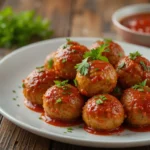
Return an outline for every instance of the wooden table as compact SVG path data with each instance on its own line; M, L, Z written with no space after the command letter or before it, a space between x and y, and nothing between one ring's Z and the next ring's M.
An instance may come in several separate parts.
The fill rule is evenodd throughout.
M109 37L114 39L118 38L112 25L111 18L112 13L119 8L131 4L138 3L142 3L142 2L146 3L150 2L150 0L0 0L0 9L1 9L7 6L12 6L16 12L33 9L39 14L51 20L53 29L54 29L55 33L54 37L65 37L70 36L87 37L91 36L98 37ZM0 114L0 150L81 150L92 150L97 148L93 148L71 145L58 142L41 137L24 130L20 128L14 124L9 121ZM11 51L4 49L0 49L0 59L5 55ZM126 149L146 150L150 150L150 146L144 146L146 147L132 148L128 148Z

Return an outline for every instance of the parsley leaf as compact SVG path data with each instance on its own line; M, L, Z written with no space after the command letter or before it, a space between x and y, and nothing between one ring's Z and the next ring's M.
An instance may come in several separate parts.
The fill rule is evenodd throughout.
M125 62L123 62L116 68L119 69L120 69L124 67L125 66Z
M61 103L62 101L62 99L60 98L56 100L56 103Z
M105 38L104 41L105 43L110 44L112 41L112 39Z
M57 80L54 81L54 82L57 87L66 86L64 85L68 84L68 80L61 81Z
M129 54L129 58L133 60L142 55L137 51Z
M77 70L78 71L79 71L81 75L85 75L84 76L88 74L88 70L90 65L89 64L87 61L88 61L88 57L86 58L83 60L81 60L83 61L75 66L75 67Z
M140 91L144 91L144 86L146 86L146 84L147 80L144 80L144 81L140 83L133 86L131 87L134 89Z
M73 130L73 128L72 127L68 127L67 130L67 132L72 132Z
M39 66L41 67L36 67L36 68L38 71L38 73L42 72L46 71L45 70L44 66Z
M73 80L73 81L76 87L78 86L78 84L76 79Z
M51 69L53 65L54 62L52 58L48 60L48 68Z
M22 84L22 88L25 88L25 84L23 82Z
M100 60L104 61L109 62L107 58L108 57L102 56L102 51L103 53L108 46L108 44L102 44L102 45L95 49L93 49L90 51L85 53L83 57L85 58L89 58L93 60Z
M50 23L48 20L40 18L42 17L37 15L36 15L34 11L25 11L18 13L19 12L14 12L11 7L7 7L0 11L0 36L1 38L0 43L0 47L8 48L12 48L19 47L26 45L34 41L37 41L47 39L53 34L53 32L50 27Z
M140 64L144 69L146 71L150 70L148 68L148 66L146 66L146 64L142 61L140 61Z
M62 58L62 63L64 63L68 60L65 58L63 60Z
M97 98L99 99L97 100L96 101L97 106L98 105L104 103L102 102L108 99L103 95L100 96L96 97Z

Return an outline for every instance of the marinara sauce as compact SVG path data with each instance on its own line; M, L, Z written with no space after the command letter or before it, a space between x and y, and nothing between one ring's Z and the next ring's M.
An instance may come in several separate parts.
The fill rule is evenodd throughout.
M123 18L120 22L122 25L132 30L143 33L150 34L150 11L149 13L145 13L137 14Z

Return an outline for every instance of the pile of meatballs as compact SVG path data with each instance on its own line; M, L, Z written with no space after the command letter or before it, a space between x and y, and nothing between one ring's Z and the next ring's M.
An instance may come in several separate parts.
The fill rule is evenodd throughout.
M112 40L105 40L97 41L88 48L75 41L67 39L65 43L58 48L56 52L49 54L46 58L44 66L38 67L23 80L23 91L25 98L33 104L37 104L42 106L46 115L53 119L65 122L73 122L81 117L87 126L97 131L101 130L106 131L114 130L119 127L125 122L134 127L142 127L150 125L150 61L144 57L137 51L126 56L122 47Z

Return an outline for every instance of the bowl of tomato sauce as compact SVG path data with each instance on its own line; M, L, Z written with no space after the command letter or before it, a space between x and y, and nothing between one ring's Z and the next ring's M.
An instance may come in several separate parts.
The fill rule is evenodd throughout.
M118 33L122 39L128 42L136 44L145 46L150 47L150 4L134 4L136 5L132 5L124 7L116 11L112 16L112 21L116 28Z

